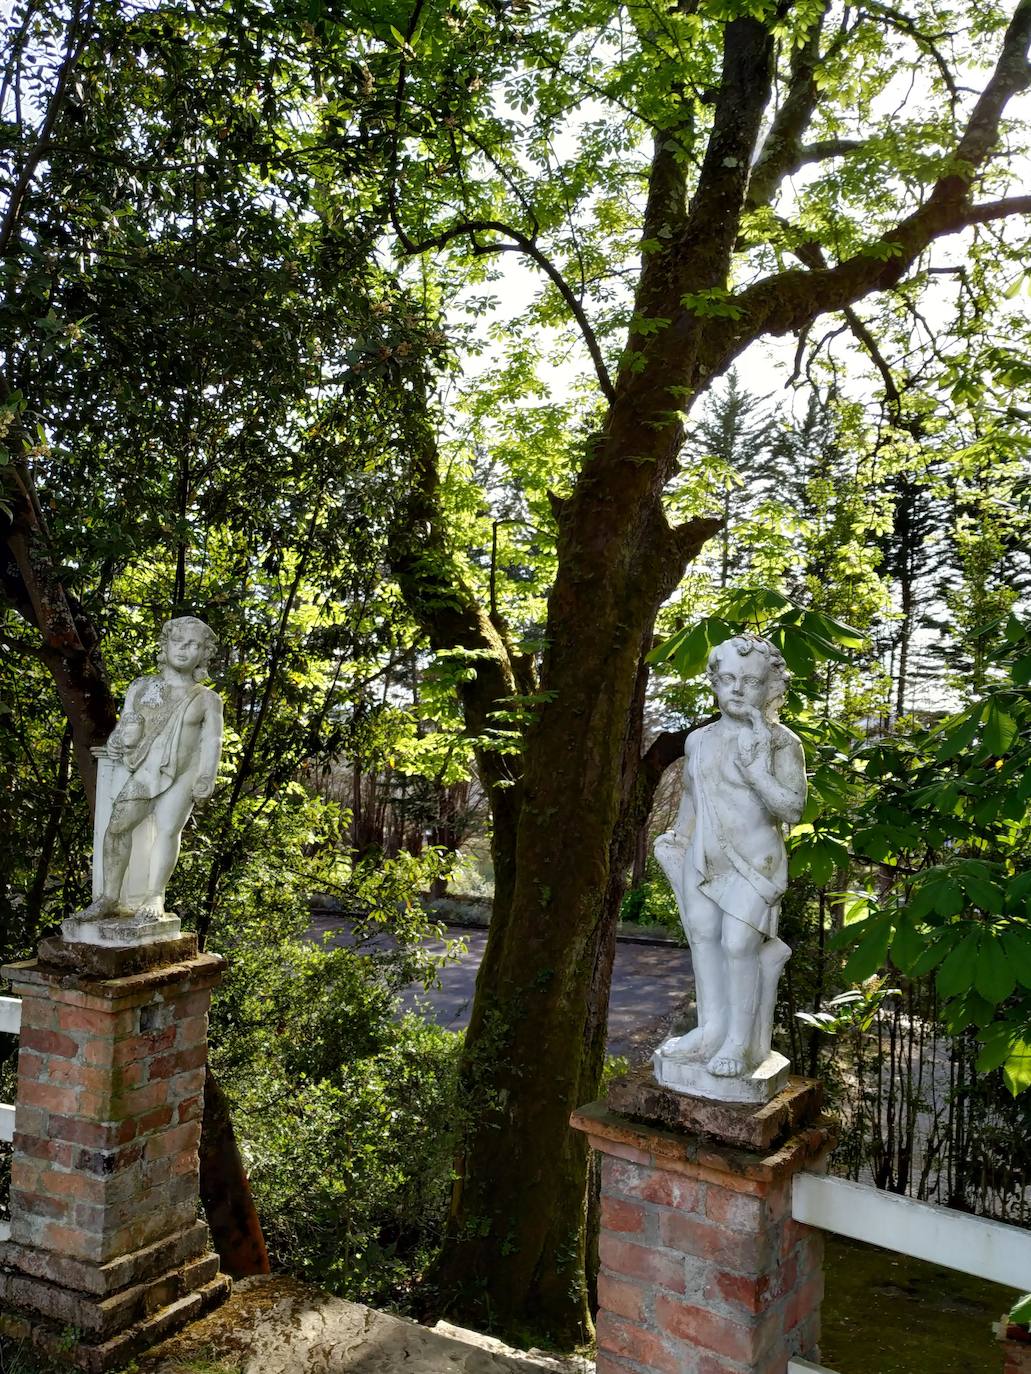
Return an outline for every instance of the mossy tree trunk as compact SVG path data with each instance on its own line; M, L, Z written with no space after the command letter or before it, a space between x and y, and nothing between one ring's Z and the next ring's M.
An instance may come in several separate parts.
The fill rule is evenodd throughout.
M792 67L792 88L760 149L758 130L771 93L773 40L770 28L751 16L727 22L711 135L690 202L686 193L690 129L656 131L643 236L647 246L638 285L633 330L613 382L600 372L609 408L603 429L588 445L571 497L554 501L559 563L548 606L546 646L538 677L514 656L503 627L485 614L451 558L436 495L435 459L428 435L422 440L422 481L400 514L393 560L404 594L435 648L473 650L478 673L459 688L494 817L495 908L466 1041L463 1074L471 1111L444 1250L433 1276L439 1300L467 1320L515 1334L545 1334L567 1346L590 1333L584 1269L586 1146L568 1127L569 1113L598 1093L618 900L630 851L627 830L639 799L642 658L660 605L719 522L704 519L671 529L661 503L683 440L682 417L696 398L758 337L802 331L817 317L896 284L935 237L1021 209L1023 201L971 205L972 176L993 148L1005 102L1027 84L1031 0L1023 0L1011 23L1000 60L956 147L956 171L942 177L921 207L883 236L884 253L864 253L831 266L807 251L804 269L781 271L731 295L727 284L744 208L769 202L782 178L800 164L802 138L815 104L820 21ZM519 757L496 755L484 743L492 713L506 697L530 690L540 696ZM412 253L439 247L464 232L457 224L430 243L401 242ZM505 226L464 225L482 253L482 234ZM512 229L510 237L538 260L534 246ZM747 170L762 170L750 192Z

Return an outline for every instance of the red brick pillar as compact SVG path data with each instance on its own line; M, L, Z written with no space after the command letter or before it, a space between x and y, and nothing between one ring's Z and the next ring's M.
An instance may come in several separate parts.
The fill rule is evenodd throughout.
M1002 1346L1004 1363L1002 1374L1031 1374L1031 1333L1028 1328L1008 1323L1004 1317L999 1326L999 1335Z
M585 1132L601 1159L600 1273L598 1283L597 1374L784 1374L790 1356L818 1359L819 1313L823 1290L822 1233L791 1220L791 1178L803 1168L820 1167L832 1140L827 1121L798 1127L798 1115L814 1117L819 1098L816 1086L797 1079L768 1108L728 1107L688 1099L656 1086L648 1071L621 1093L652 1116L691 1115L690 1103L701 1107L709 1133L636 1120L599 1102L573 1113L572 1126ZM735 1134L780 1135L778 1142L756 1150L717 1141L713 1133L721 1121ZM642 1104L641 1085L647 1086L648 1101Z
M23 1337L90 1372L112 1369L222 1299L228 1289L198 1210L198 1164L210 996L225 964L218 955L197 955L193 936L174 942L181 960L113 977L33 961L3 969L22 1005L10 1211L10 1239L0 1245L0 1329ZM103 951L108 973L118 952L129 968L149 961L138 952ZM78 1338L69 1349L68 1331Z

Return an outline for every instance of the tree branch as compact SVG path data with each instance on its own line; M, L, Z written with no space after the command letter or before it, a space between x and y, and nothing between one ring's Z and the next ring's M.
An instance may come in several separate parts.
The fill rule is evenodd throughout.
M824 7L816 19L805 41L792 55L787 93L765 139L750 176L747 195L747 208L752 209L771 204L782 181L804 163L801 158L802 138L810 122L818 101L816 74L821 60L820 43L823 23L829 8L829 0L825 0Z
M87 45L89 39L83 34L88 30L92 14L92 3L77 6L69 25L64 55L38 136L14 185L0 229L0 257L5 256L9 250L35 173L50 139L65 102L69 80Z
M872 16L880 18L893 28L911 38L920 49L929 53L937 65L943 81L949 91L953 106L959 101L959 92L957 84L935 38L925 32L907 15L889 5L880 3L876 0L865 0L861 8Z
M687 227L680 248L680 259L687 271L687 289L694 290L724 284L744 205L751 164L763 115L772 91L774 41L767 26L748 16L727 23L724 29L722 76L712 126L696 190L689 207Z
M473 244L473 251L478 255L509 251L518 251L531 259L541 268L558 291L577 323L593 363L600 387L607 400L611 402L616 394L598 340L579 299L560 271L530 236L501 221L472 219L461 221L438 234L421 240L412 239L404 229L391 206L391 217L394 230L405 253L415 256L440 248L457 238L473 238L478 233L490 232L508 236L512 243Z
M641 774L651 797L666 770L682 758L688 736L695 731L714 722L719 717L711 715L694 722L686 728L673 731L663 731L652 741L641 758Z
M998 139L1000 120L1011 97L1031 85L1031 70L1027 56L1031 38L1031 0L1020 0L1006 34L997 65L970 117L952 160L953 169L938 181L926 202L864 250L831 267L784 272L761 280L734 297L735 320L721 320L713 326L714 350L708 362L714 372L724 367L759 335L797 332L822 314L843 310L872 291L886 289L896 284L919 256L935 240L973 225L1031 211L1031 197L1014 197L973 206L968 201L976 173L988 159Z

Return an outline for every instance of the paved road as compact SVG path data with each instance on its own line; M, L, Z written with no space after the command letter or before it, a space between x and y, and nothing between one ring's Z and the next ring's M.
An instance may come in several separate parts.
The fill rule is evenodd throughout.
M617 942L609 1014L609 1053L638 1058L655 1046L693 991L690 952L677 946L651 945L621 940ZM470 928L450 929L449 937L464 940L466 953L440 970L440 986L427 992L420 988L409 989L404 999L406 1007L422 1010L426 1016L444 1027L457 1031L467 1024L478 970L486 941L486 930ZM339 939L347 941L349 926L342 918L320 913L313 919L313 932L340 931ZM442 942L432 942L430 947L443 952Z

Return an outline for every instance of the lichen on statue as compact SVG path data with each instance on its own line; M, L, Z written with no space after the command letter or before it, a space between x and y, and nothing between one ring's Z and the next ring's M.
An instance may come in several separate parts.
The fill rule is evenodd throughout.
M805 763L801 743L777 718L789 678L781 653L767 639L740 635L717 646L709 656L708 673L721 713L716 721L689 734L685 748L682 801L674 827L655 841L656 857L671 882L692 953L699 1025L686 1035L666 1040L656 1053L656 1075L669 1086L697 1094L758 1101L771 1094L787 1074L787 1061L770 1053L778 979L791 951L776 935L780 901L788 885L784 829L800 820L806 797Z

